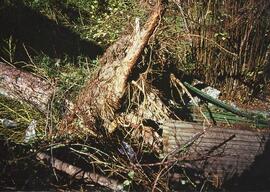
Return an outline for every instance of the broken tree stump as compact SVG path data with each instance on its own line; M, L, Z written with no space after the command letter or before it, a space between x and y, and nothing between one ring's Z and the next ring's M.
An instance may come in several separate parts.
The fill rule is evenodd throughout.
M226 128L214 127L206 128L201 125L192 123L171 120L163 123L161 127L163 130L163 135L164 152L168 157L170 159L178 159L190 163L193 168L204 173L205 177L217 180L221 183L235 177L239 177L246 171L256 164L256 158L264 153L265 148L269 145L269 138L270 130L265 129L263 130L232 128Z
M98 118L99 120L99 128L102 124L110 124L115 118L115 114L121 106L123 98L125 94L129 79L128 79L132 73L136 64L149 40L158 25L163 9L162 3L160 1L153 9L145 25L140 30L139 25L126 46L125 53L115 60L113 61L110 60L110 54L107 53L103 56L109 58L102 58L102 65L93 76L86 84L85 88L80 93L75 104L75 109L69 114L64 119L61 124L61 130L68 131L70 133L74 130L79 130L97 136L95 128Z

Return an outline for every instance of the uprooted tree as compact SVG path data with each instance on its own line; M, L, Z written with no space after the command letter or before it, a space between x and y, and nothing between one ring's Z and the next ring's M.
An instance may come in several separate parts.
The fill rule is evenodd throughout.
M196 171L215 185L220 186L224 181L240 175L256 168L256 163L264 162L269 157L265 154L268 147L269 131L232 128L218 128L209 124L205 116L206 123L202 125L180 121L181 117L169 106L161 91L151 85L147 78L149 68L143 71L138 69L138 65L146 47L153 36L160 22L165 8L163 2L158 2L152 9L147 20L144 25L140 27L140 20L136 21L133 33L122 37L108 49L100 59L100 66L85 85L79 94L74 104L70 105L57 130L52 134L63 136L75 135L86 136L93 140L108 140L109 145L117 134L124 134L123 138L131 138L130 141L134 140L142 146L134 146L138 149L144 145L157 157L155 161L141 163L138 156L130 144L120 141L124 155L128 161L130 169L134 169L135 173L149 180L143 181L134 179L137 184L149 185L145 188L153 190L151 191L166 189L166 182L180 182L182 177L182 169ZM55 90L53 85L27 73L19 71L5 64L1 64L0 75L0 92L10 97L28 102L44 113L48 112L48 105ZM53 167L70 175L100 184L115 190L122 190L121 179L117 181L117 176L113 174L114 170L106 172L116 177L111 179L94 172L90 172L69 164L56 158L52 159L48 154L38 153L37 158L51 163ZM177 74L170 74L171 80L192 97L177 78ZM149 171L144 170L153 167L151 177ZM262 158L256 159L259 154ZM118 172L129 173L122 170Z

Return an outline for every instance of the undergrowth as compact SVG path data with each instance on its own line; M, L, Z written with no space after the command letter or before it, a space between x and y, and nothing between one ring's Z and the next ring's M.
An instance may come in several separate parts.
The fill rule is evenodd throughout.
M15 143L22 144L24 140L25 136L25 131L28 126L31 122L31 121L35 120L37 121L36 134L39 139L43 139L45 135L46 121L45 115L41 113L32 107L24 103L8 99L2 96L0 96L0 119L7 119L16 122L17 126L13 128L8 128L4 127L2 123L0 125L0 134L9 140L10 140Z

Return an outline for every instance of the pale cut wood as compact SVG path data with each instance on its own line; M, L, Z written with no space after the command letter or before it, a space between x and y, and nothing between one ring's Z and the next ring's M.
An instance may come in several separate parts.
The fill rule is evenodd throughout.
M54 88L53 84L29 73L28 72L24 72L12 66L0 62L0 94L10 98L26 102L32 105L45 114L47 111L49 102L54 92Z
M163 130L163 142L165 155L167 155L172 159L177 158L188 161L195 168L200 171L203 171L206 177L217 178L221 181L227 180L235 176L241 176L242 173L250 168L256 161L256 157L264 153L267 144L269 146L269 137L270 131L266 129L262 130L250 129L228 128L210 127L204 127L198 124L171 120L163 123L161 127ZM197 138L193 139L197 134L201 135Z

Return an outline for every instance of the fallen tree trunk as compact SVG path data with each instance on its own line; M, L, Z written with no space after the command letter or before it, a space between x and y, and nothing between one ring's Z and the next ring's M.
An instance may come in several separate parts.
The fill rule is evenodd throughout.
M54 92L54 85L38 77L26 72L19 70L14 67L0 62L0 94L10 98L26 102L32 105L42 112L46 113L48 109L48 105L52 96Z
M202 125L197 124L171 120L163 123L161 127L163 130L163 142L165 155L171 160L175 159L190 163L194 169L204 172L205 177L217 180L221 183L235 177L240 177L244 172L249 170L252 166L256 166L258 156L262 155L269 144L270 132L269 130L241 129L235 127L233 128L228 128L210 127L205 129ZM256 170L260 172L265 170Z

